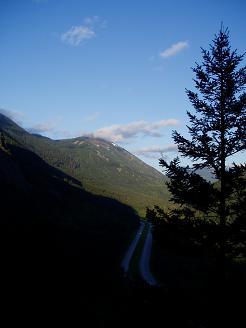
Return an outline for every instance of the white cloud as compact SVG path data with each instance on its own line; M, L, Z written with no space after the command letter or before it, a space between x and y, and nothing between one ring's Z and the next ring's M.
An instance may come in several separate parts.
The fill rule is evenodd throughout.
M162 120L153 123L149 123L145 121L141 121L133 122L127 124L121 125L114 125L106 127L101 128L92 133L83 134L89 136L96 138L100 138L108 140L114 142L124 142L140 135L144 136L161 137L162 135L159 130L164 127L177 125L179 122L175 119L170 119L166 120Z
M74 26L72 27L66 32L61 35L61 40L65 43L73 46L77 46L82 42L86 40L88 40L95 37L96 35L96 33L89 27L81 25L82 26Z
M160 55L162 58L166 58L171 57L175 55L188 47L189 45L187 41L180 41L180 42L173 44L173 45L162 52L161 51Z
M82 25L74 26L71 27L68 31L64 32L61 36L61 41L65 43L73 46L77 46L83 42L84 41L89 40L95 37L96 37L96 28L105 28L106 26L106 21L104 20L100 20L102 19L97 16L91 16L85 18Z
M134 154L147 157L154 158L158 158L164 153L175 152L178 150L177 145L173 144L168 144L170 145L162 146L151 146L139 149L133 151Z

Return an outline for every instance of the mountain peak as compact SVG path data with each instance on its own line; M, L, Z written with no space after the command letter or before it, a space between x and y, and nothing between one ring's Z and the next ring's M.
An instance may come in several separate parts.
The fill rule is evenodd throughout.
M22 134L27 133L27 132L10 118L6 115L0 112L0 130L4 131L8 133L10 133L12 131L14 133Z

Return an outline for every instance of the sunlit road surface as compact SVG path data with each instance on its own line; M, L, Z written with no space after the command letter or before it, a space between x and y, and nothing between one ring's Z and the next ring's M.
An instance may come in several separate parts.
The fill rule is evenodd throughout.
M145 224L148 226L148 229L143 248L140 258L139 265L140 274L143 280L147 282L149 285L153 286L157 286L157 282L156 280L153 276L150 271L150 263L152 244L152 238L151 225L148 223Z
M144 228L144 224L142 221L140 224L140 227L134 239L130 245L128 250L121 264L124 271L126 273L128 272L130 263L131 260L138 243L142 234Z

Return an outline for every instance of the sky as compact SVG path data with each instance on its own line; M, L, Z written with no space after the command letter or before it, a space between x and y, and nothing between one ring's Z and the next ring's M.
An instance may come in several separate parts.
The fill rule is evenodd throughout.
M188 123L186 111L192 109L185 92L185 88L194 90L192 66L197 62L201 63L201 47L207 49L222 23L229 28L232 48L242 53L246 51L245 33L246 29L246 1L242 0L198 0L174 1L156 0L0 0L0 110L12 118L30 132L37 133L56 139L72 138L84 135L104 138L118 144L136 155L147 163L159 169L158 160L162 155L169 160L178 154L172 139L172 131L175 130L188 137L186 125Z

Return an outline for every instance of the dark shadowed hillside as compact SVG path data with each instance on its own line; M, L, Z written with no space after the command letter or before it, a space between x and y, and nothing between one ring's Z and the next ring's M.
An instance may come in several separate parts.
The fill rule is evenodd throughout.
M129 280L123 277L120 266L121 261L131 239L138 227L138 218L133 209L112 199L94 195L84 190L79 181L48 164L41 158L18 142L6 132L0 131L0 188L1 210L0 222L1 294L2 310L8 319L18 318L18 323L23 320L34 323L52 318L57 323L66 319L70 327L75 321L85 327L125 327L129 324L144 327L156 326L161 320L168 326L173 323L172 310L176 301L176 295L163 295L162 289L153 290L141 282ZM164 320L162 314L163 305L167 311ZM179 318L174 322L180 324Z
M134 211L129 207L109 198L93 195L83 190L79 182L60 171L50 166L35 154L21 145L6 133L0 132L0 170L1 228L0 232L1 276L5 286L1 293L7 308L36 310L44 302L46 308L70 308L74 311L79 307L85 306L85 313L93 313L96 320L98 313L98 304L103 303L101 298L104 293L105 289L109 291L117 285L121 275L120 263L132 234L138 226L138 219Z

